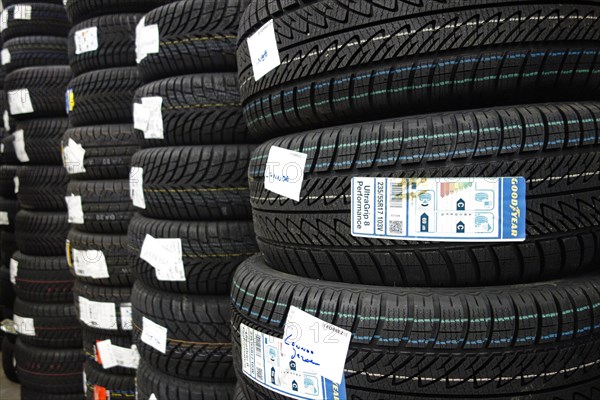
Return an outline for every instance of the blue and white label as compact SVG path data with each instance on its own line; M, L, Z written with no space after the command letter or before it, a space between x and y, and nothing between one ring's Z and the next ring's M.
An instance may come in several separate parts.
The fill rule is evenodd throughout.
M257 32L247 39L248 48L253 68L253 74L256 82L281 64L274 25L274 21L270 20L260 28Z
M520 177L484 178L388 178L358 177L352 179L352 235L359 237L447 242L474 241L524 241L526 237L526 180Z
M344 376L338 385L319 374L307 363L303 363L298 360L290 360L293 354L289 346L284 343L284 339L280 339L266 334L241 324L240 330L242 365L244 374L262 386L272 391L294 399L309 400L347 400Z

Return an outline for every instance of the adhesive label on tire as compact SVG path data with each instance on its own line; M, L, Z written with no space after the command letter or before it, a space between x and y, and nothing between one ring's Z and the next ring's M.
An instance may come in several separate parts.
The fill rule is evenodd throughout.
M72 193L71 196L66 196L65 198L68 210L68 222L72 224L84 224L84 215L82 205L82 201L81 196L76 196Z
M18 273L18 268L19 262L11 257L9 264L9 272L10 282L14 285L16 285L16 280Z
M79 299L79 308L80 320L88 326L96 329L113 330L118 330L117 320L116 305L113 303L98 302L92 301L80 296Z
M486 178L418 178L417 179L358 177L352 179L352 198L351 203L352 235L358 237L368 237L385 239L458 242L463 241L524 241L526 237L526 180L520 177Z
M254 78L256 82L281 64L277 43L276 35L274 27L274 21L270 20L260 28L257 32L247 39L247 42L253 70Z
M13 146L16 156L18 160L24 163L30 161L30 160L26 151L25 139L23 130L16 130L13 135L14 137Z
M33 104L31 101L31 96L29 93L29 89L24 88L22 89L10 90L7 95L8 99L8 106L11 115L28 114L33 113Z
M74 174L85 173L86 171L84 164L85 155L86 151L81 144L79 144L73 140L74 139L69 138L67 145L63 147L63 164L69 174Z
M106 260L104 253L100 250L84 250L72 249L72 264L76 275L82 277L89 277L93 279L106 279L110 277Z
M284 344L284 340L274 337L251 328L241 323L240 330L242 367L245 375L262 386L272 391L286 396L290 398L306 400L331 400L335 399L346 400L346 392L345 381L343 377L339 385L314 372L313 368L300 357L290 360L295 355L291 347Z
M0 59L1 63L3 66L7 64L11 63L11 55L9 49L3 49L0 53Z
M0 211L0 225L4 225L6 226L10 225L9 216L8 217L8 212L4 211Z
M75 32L74 38L75 42L75 52L77 55L82 54L88 52L96 51L98 48L98 27L91 27L89 28L83 29Z
M29 336L36 336L34 320L33 318L27 318L14 314L13 316L14 326L17 332L22 335Z
M121 367L128 368L137 369L139 362L139 354L136 346L132 344L131 348L127 348L113 345L110 339L102 341L98 341L95 346L96 348L96 360L102 365L104 369L108 369L119 366Z

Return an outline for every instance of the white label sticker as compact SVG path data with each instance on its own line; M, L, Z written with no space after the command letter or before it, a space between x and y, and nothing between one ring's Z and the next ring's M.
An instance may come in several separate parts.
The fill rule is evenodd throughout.
M26 147L25 143L24 132L23 130L16 130L13 135L14 139L13 141L13 145L16 157L21 162L25 163L30 161L30 160L26 151Z
M96 347L97 355L99 355L103 368L108 369L118 366L128 368L137 369L139 362L139 354L136 346L132 344L131 348L127 348L113 345L110 339L102 341L96 343Z
M145 139L164 139L164 131L162 115L162 105L163 101L162 97L158 96L156 97L150 97L142 98L142 104L148 111L148 121L147 126L143 130Z
M74 224L84 224L84 215L82 205L82 201L81 196L76 196L72 194L70 196L66 196L65 199L67 204L68 212L68 222Z
M167 339L167 328L163 327L144 317L143 318L143 323L141 339L143 342L154 348L164 354L166 353Z
M11 115L15 115L26 114L34 112L34 109L31 100L30 94L27 88L12 90L7 93L9 108Z
M14 286L16 283L16 278L18 274L18 261L12 258L11 258L9 263L10 275L10 280Z
M4 128L7 132L11 130L10 121L10 115L8 111L9 110L5 110L3 114L3 118Z
M149 111L143 104L139 103L133 103L133 109L134 129L143 131L147 128L149 119L150 118Z
M0 32L4 31L8 26L8 10L6 9L5 8L2 12L0 20Z
M31 5L15 5L13 9L13 19L16 20L31 20L31 13L32 9Z
M86 394L87 394L87 377L85 371L83 371L83 393Z
M346 393L345 380L342 375L341 383L337 384L319 374L311 364L304 360L311 360L310 356L305 359L298 349L293 349L289 346L284 344L284 340L260 332L241 323L240 330L242 369L244 374L262 386L289 398L307 400L346 400ZM309 331L308 335L313 334L310 330L310 325L303 328Z
M69 174L77 174L86 172L84 165L84 160L86 151L81 144L76 143L73 139L69 138L67 145L63 149L63 162L64 166Z
M145 23L145 17L141 19L136 28L136 60L138 64L149 54L158 53L160 49L159 42L159 29L157 24L146 26Z
M278 194L296 201L300 201L300 195L304 176L304 172L307 156L307 154L294 151L282 148L276 146L272 146L269 151L264 178L264 185L266 189Z
M131 167L129 183L130 197L134 206L143 209L147 208L146 207L143 189L143 168L139 167Z
M456 242L463 241L525 241L526 183L524 178L420 178L414 179L361 177L352 179L352 236L407 240L424 240Z
M16 176L13 178L14 186L14 193L17 194L19 193L20 187L20 181L18 176Z
M274 25L274 21L270 20L257 31L257 32L247 39L247 42L253 68L254 79L257 81L281 64Z
M6 226L10 225L10 223L9 219L8 212L4 211L0 211L0 225L6 225Z
M185 281L186 279L184 266L182 258L183 255L181 239L177 238L167 239L157 239L148 234L146 234L140 253L140 258L144 260L154 267L157 279L163 281Z
M114 303L92 301L80 296L79 299L79 304L80 320L86 325L97 329L114 330L118 329L117 321L116 306Z
M158 399L154 393L152 393L149 398L148 400L158 400Z
M4 48L0 53L0 57L1 63L3 66L7 64L11 63L11 55L9 49Z
M0 143L0 153L4 153L4 144L2 143Z
M82 54L88 52L96 51L98 48L98 27L91 27L89 28L83 29L75 32L74 38L75 42L75 52L77 55Z
M106 279L110 277L105 256L101 250L84 250L72 249L72 263L76 275L82 277L89 277L93 279Z
M28 318L22 317L14 313L13 317L14 325L17 332L22 335L29 336L36 336L34 320L33 318Z
M132 330L132 304L130 303L122 303L120 306L121 325L121 329L124 330Z

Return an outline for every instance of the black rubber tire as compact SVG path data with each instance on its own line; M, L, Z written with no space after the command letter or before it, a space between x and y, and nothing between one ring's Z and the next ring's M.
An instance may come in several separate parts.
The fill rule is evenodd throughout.
M75 24L93 17L106 14L123 13L134 13L138 12L143 13L170 2L174 0L68 0L66 6L66 10L71 21Z
M232 302L232 335L236 368L243 385L272 399L285 398L260 386L244 376L241 370L240 341L239 327L241 323L281 339L289 307L293 305L321 319L351 332L352 337L345 364L345 373L348 398L367 399L393 398L399 393L406 399L460 398L547 399L549 394L563 390L570 394L569 399L575 399L579 389L590 391L591 385L598 389L600 370L597 366L600 343L600 326L598 320L600 301L600 278L598 274L528 285L468 288L400 288L365 286L326 282L297 277L272 270L258 256L250 259L239 268L233 281Z
M11 116L17 120L45 117L52 117L63 116L65 113L65 90L71 77L71 71L69 66L55 66L33 67L23 68L12 72L5 77L4 87L6 92L24 89L28 89L29 95L33 110L31 113L14 114L9 105Z
M41 2L33 2L19 1L19 4L25 4L31 6L31 19L14 19L14 5L8 6L5 10L7 13L6 29L2 32L2 39L5 42L12 38L24 36L37 36L41 35L66 37L70 28L70 24L63 4L53 4Z
M21 210L16 217L16 240L19 250L24 254L35 256L65 256L65 242L69 229L68 217L66 212L34 212L25 210Z
M23 166L19 169L18 174L20 185L18 196L21 208L30 210L47 211L66 211L65 195L69 178L65 168L61 166L47 166L41 167Z
M102 233L107 234L126 233L128 224L134 213L134 209L129 196L129 182L126 180L107 180L103 181L70 181L67 188L68 195L72 195L81 196L82 205L84 216L84 224L73 224L73 226L82 231L92 233Z
M153 393L157 399L180 400L230 400L234 399L233 394L235 385L232 383L216 383L186 380L166 375L148 365L145 361L141 361L139 367L137 377L137 400L149 400Z
M150 287L171 292L208 295L225 294L229 293L231 279L236 268L244 260L258 251L251 221L215 221L207 222L185 221L171 221L152 219L137 215L131 221L128 234L129 244L131 251L131 264L135 271L137 278ZM147 233L155 238L180 238L182 243L183 261L186 279L184 282L162 281L156 278L155 268L139 257L144 240Z
M4 151L2 154L2 163L5 164L18 165L22 163L16 156L13 145L14 141L14 134L9 134L3 137L1 141Z
M61 394L60 400L71 397L62 397L63 394L83 393L83 368L84 356L80 349L48 349L29 346L18 340L15 349L15 354L17 361L17 370L23 388L44 393L43 399L53 399L52 394Z
M81 232L75 229L71 229L67 238L68 260L71 267L71 271L78 281L100 286L132 286L134 281L130 259L127 236L121 235L96 234ZM86 276L78 275L73 266L73 255L72 251L76 249L81 251L88 250L95 250L102 251L106 261L108 271L110 278L98 279Z
M5 231L0 231L0 266L9 266L10 259L14 253L18 250L14 233Z
M249 129L264 138L320 126L436 111L521 103L594 99L600 82L597 47L593 45L600 37L600 22L596 18L598 4L593 3L550 1L513 3L496 0L428 3L393 0L384 3L368 1L357 4L349 1L319 0L279 2L274 0L254 0L241 18L238 57L241 93ZM246 39L272 18L274 22L281 65L255 82Z
M15 192L15 182L14 178L17 176L17 172L20 167L15 165L0 165L0 196L6 198L11 199L15 199L17 196Z
M3 265L0 265L0 306L12 309L14 304L15 296L12 283L10 280L10 271L7 263ZM2 313L0 313L0 317L4 317Z
M17 298L14 305L14 314L24 318L32 318L34 322L35 336L30 336L19 333L19 339L23 343L38 347L53 348L81 348L82 342L81 329L75 311L75 307L73 303L38 303L30 302Z
M17 4L23 3L23 0L2 0L2 4L4 8L6 8L12 5ZM64 0L38 0L37 3L41 3L60 4L64 4Z
M79 317L79 297L83 297L91 301L105 303L111 303L115 304L117 325L112 327L114 329L106 329L87 326L84 322L80 321L82 325L89 331L96 332L100 334L108 334L131 335L131 326L127 316L122 315L121 311L121 307L131 306L131 301L132 289L128 287L108 287L94 286L76 281L73 291L76 311Z
M135 283L132 293L133 317L133 338L142 359L151 366L168 375L183 379L217 382L232 382L236 379L233 370L230 337L230 305L228 296L196 296L157 291L144 286L139 282ZM167 329L166 354L162 353L141 340L143 317Z
M16 277L15 292L19 298L26 301L44 303L72 303L73 299L72 292L74 281L64 256L52 257L29 256L17 251L12 258L18 262L18 272Z
M235 388L233 400L247 400L240 383L238 383Z
M19 380L16 369L16 363L14 355L14 349L17 338L15 335L11 335L5 333L2 339L2 366L5 377L10 381L15 383L19 383Z
M199 2L192 0L184 0L165 5L149 12L145 17L145 25L158 25L160 40L158 53L148 54L139 64L140 72L144 81L149 82L168 77L201 72L223 72L227 71L236 72L237 68L235 54L239 19L242 13L244 0L212 0Z
M73 89L74 101L74 106L69 113L69 120L72 127L80 126L104 124L133 123L132 104L133 96L136 88L142 84L136 67L121 67L88 72L75 77L69 84L69 89Z
M86 400L96 400L100 398L121 399L119 398L132 399L136 398L136 388L134 376L118 374L113 374L103 370L93 363L86 362L84 368L86 379ZM100 397L96 394L99 388L102 393L106 393L106 397Z
M256 141L248 133L239 102L239 93L237 77L234 73L215 73L178 76L150 83L140 87L135 93L134 102L140 104L143 97L162 97L161 113L164 139L144 139L144 133L140 130L135 131L145 147L156 146L199 145L215 144L252 143Z
M161 147L139 151L132 157L132 166L143 168L143 186L145 209L137 209L144 215L157 218L191 220L251 219L251 211L247 175L250 157L255 145L215 145L210 146ZM132 180L138 178L131 176Z
M60 65L68 65L67 48L67 41L64 37L48 36L27 36L23 37L17 37L9 40L3 43L3 49L10 53L10 62L3 66L6 72L8 73L21 68L37 66Z
M13 232L15 231L16 217L17 212L18 214L19 208L19 203L17 200L13 199L0 198L0 212L6 212L8 219L8 225L0 225L0 231Z
M69 62L75 76L91 71L96 70L136 65L135 36L136 25L141 16L140 14L112 14L91 18L73 26L69 34L68 43L68 52ZM97 50L76 54L75 33L78 31L96 26L98 46Z
M21 387L21 400L41 400L39 399L47 400L80 400L84 397L83 393L67 394L49 394L49 393L32 390L26 387Z
M115 375L135 375L137 370L133 369L118 366L107 369L97 362L102 362L102 353L98 359L98 351L96 346L97 342L108 340L110 340L112 346L117 346L125 348L131 348L133 342L131 335L118 335L105 333L103 334L93 330L92 331L85 327L82 328L83 344L83 350L86 356L86 364L94 364L95 367L103 370L107 373Z
M26 152L30 160L27 164L42 165L62 165L61 150L61 139L68 126L68 118L63 117L59 118L40 118L18 121L14 125L16 130L23 130L24 134ZM16 161L13 144L4 150L11 152ZM62 110L60 115L65 114Z
M140 142L134 134L132 125L99 125L67 129L63 137L62 142L63 147L68 145L70 138L85 149L84 165L85 173L70 174L71 179L128 179L132 155L140 149Z
M434 114L343 126L291 135L264 143L254 153L249 170L254 222L259 245L270 265L285 272L317 279L379 285L402 286L467 286L521 283L552 279L586 271L600 262L600 172L600 155L596 121L600 115L600 103L557 103ZM351 235L351 177L497 177L517 175L527 179L526 241L516 243L445 243L359 238ZM270 146L295 149L308 154L299 203L277 195L264 189L264 172Z

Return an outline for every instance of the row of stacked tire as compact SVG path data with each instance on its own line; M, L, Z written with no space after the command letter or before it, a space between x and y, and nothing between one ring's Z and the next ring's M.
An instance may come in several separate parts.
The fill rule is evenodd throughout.
M258 244L263 254L247 261L236 271L232 286L234 358L240 386L248 399L312 398L316 390L312 379L289 382L273 368L271 377L246 357L255 339L239 335L243 327L281 339L289 310L293 306L352 333L344 368L346 399L478 398L591 400L600 398L600 108L599 98L600 10L598 3L467 1L413 2L399 0L382 2L321 0L297 1L253 0L241 19L237 54L242 102L249 131L266 141L254 151L249 168L250 195ZM458 178L524 177L526 181L526 240L503 242L452 242L360 237L354 235L352 178L404 178L416 184L426 178ZM299 199L270 191L269 157L275 147L305 154L306 162L297 162L301 185ZM403 226L388 226L389 232L404 232ZM430 206L425 196L420 208ZM257 33L263 42L252 41Z
M183 0L159 7L144 16L137 29L137 49L138 69L145 84L136 91L134 102L134 127L144 149L133 155L130 179L131 197L138 212L131 222L128 235L132 254L132 263L137 279L132 292L134 341L140 352L141 359L137 377L137 395L139 400L202 399L225 399L233 397L236 379L234 371L231 339L229 290L233 273L241 262L258 251L253 233L247 183L247 169L253 145L243 120L236 73L235 51L238 23L245 2L239 0Z
M16 295L13 318L18 337L14 351L16 374L22 385L22 399L67 399L80 397L82 392L81 378L83 358L81 352L81 332L73 303L73 279L66 262L64 242L68 231L67 213L64 198L68 178L61 163L60 140L68 126L64 106L64 92L71 77L71 71L67 63L67 34L70 26L63 4L37 3L5 0L1 26L3 40L2 63L7 73L5 81L5 99L9 113L4 117L5 128L13 128L12 134L3 139L5 170L3 193L16 192L20 209L17 213L15 208L8 212L8 220L14 227L17 251L3 249L2 259L10 258L10 276ZM11 368L9 352L3 355L7 369Z
M83 330L83 350L86 359L84 369L84 385L87 399L135 398L135 375L139 359L137 348L132 344L131 289L134 281L127 243L127 230L134 211L129 196L128 180L131 157L140 147L133 130L132 102L134 91L142 84L136 67L135 48L135 30L141 15L163 1L154 1L112 2L104 2L100 5L89 1L71 0L66 3L67 12L73 24L69 37L69 61L74 76L67 89L65 98L70 126L63 139L64 165L70 177L67 193L71 226L67 242L69 262L76 276L75 291L75 303Z

